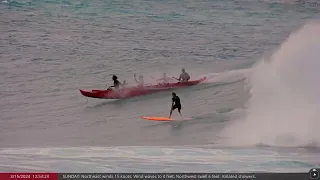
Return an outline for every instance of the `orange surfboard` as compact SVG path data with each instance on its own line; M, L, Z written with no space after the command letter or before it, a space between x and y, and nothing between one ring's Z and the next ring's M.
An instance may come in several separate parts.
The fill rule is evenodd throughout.
M167 117L155 117L145 116L141 116L142 119L154 121L172 121L187 120L191 120L194 118L190 117L183 117L180 119L178 119L174 118L174 119Z
M168 117L152 117L142 116L141 118L143 119L155 121L171 121L174 120Z

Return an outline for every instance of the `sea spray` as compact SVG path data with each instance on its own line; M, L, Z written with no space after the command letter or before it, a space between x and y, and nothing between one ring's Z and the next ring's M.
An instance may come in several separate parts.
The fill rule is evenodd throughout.
M292 33L289 37L271 57L261 59L252 69L252 73L249 79L251 97L248 102L246 116L242 121L238 121L228 126L222 134L227 139L224 143L230 145L247 146L260 144L271 146L298 147L296 146L320 146L320 81L320 22L310 22L296 32Z

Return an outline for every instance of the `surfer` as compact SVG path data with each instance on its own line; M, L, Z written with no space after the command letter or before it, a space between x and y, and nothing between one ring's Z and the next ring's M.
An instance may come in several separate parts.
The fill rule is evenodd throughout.
M136 82L138 85L139 86L143 86L144 84L144 79L142 75L139 75L139 79L137 81L136 76L136 74L134 74L134 78Z
M181 82L185 82L189 81L190 77L190 75L186 72L184 68L182 68L182 72L179 77L180 78L174 78Z
M180 99L176 94L175 92L172 92L172 104L169 118L171 118L172 112L173 110L178 109L179 114L181 115L181 104Z
M115 75L113 75L112 79L114 83L114 85L109 87L108 89L110 89L112 87L116 88L114 89L118 89L121 87L119 86L124 86L125 82L125 80L123 84L119 82L118 77Z

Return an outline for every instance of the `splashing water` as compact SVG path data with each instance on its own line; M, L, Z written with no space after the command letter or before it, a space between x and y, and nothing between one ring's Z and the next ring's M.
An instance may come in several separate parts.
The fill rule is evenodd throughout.
M269 59L265 58L254 66L250 79L251 95L248 104L247 114L243 121L238 121L227 127L222 135L228 137L228 144L235 145L244 146L261 144L271 146L294 147L320 147L320 87L319 83L320 71L320 22L310 22L303 27L298 31L290 35L286 42L281 45L280 49L273 54Z

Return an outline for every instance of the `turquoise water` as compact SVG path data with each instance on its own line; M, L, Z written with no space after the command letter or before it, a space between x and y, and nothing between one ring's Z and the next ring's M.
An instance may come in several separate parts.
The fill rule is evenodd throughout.
M137 147L132 146L128 147L101 147L47 148L11 149L1 150L3 165L0 166L4 171L12 171L12 169L24 172L35 171L74 172L168 172L262 172L306 172L310 167L314 167L317 162L315 158L319 157L317 153L302 149L290 150L262 149L220 149L204 147ZM305 163L306 159L309 163Z
M316 58L320 56L318 14L320 9L316 1L251 1L247 0L227 1L218 0L196 1L187 0L157 1L134 0L130 1L77 1L73 0L55 1L32 0L14 1L0 1L0 84L0 148L0 161L4 163L0 167L1 171L110 172L229 172L233 171L306 172L320 165L318 122L319 116L317 103L318 85L303 82L316 81L318 64ZM102 89L111 84L111 74L117 74L119 78L133 84L133 74L143 74L147 83L152 83L165 72L170 76L177 76L184 67L194 80L205 75L209 81L197 86L176 90L182 101L182 115L195 118L189 121L176 123L161 123L142 120L139 116L166 116L170 108L170 92L166 92L124 100L115 101L87 99L80 95L78 89ZM270 63L255 65L263 59ZM296 87L297 92L290 91Z

